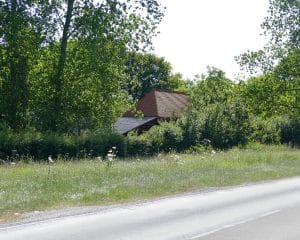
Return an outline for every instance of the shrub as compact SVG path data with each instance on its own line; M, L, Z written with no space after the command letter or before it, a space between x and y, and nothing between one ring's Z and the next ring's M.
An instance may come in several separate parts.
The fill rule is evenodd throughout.
M154 153L149 140L143 134L139 136L134 132L133 132L129 134L128 135L126 141L126 147L127 145L126 151L126 155L129 156L140 156L151 155Z
M247 143L248 139L249 129L250 124L248 114L244 107L238 103L234 103L232 104L218 104L209 106L203 110L203 123L201 136L203 141L205 138L210 140L213 147L220 148L228 148L236 145L243 144Z
M193 146L195 146L201 144L202 138L201 139L202 129L204 124L203 117L199 112L194 111L190 111L185 114L179 119L178 123L182 130L183 137L182 146L183 149L187 149Z
M295 117L287 117L283 118L283 116L278 123L280 130L281 143L287 143L296 146L300 146L300 119Z
M260 142L266 144L272 144L287 143L295 146L300 144L300 119L295 117L280 116L276 118L271 118L265 119L257 117L253 117L251 123L252 129L251 136L251 140Z
M0 158L5 159L11 157L17 153L20 156L30 156L36 159L46 159L50 155L55 157L59 156L72 157L86 157L105 156L110 148L114 146L117 148L118 156L122 157L125 156L126 144L124 136L116 133L95 133L83 134L79 136L67 134L63 134L48 132L42 133L31 129L27 129L21 132L14 132L8 129L0 130Z
M78 155L78 157L91 157L100 156L105 157L107 153L113 146L116 147L117 151L117 155L120 157L125 157L126 145L124 136L121 135L117 133L107 132L97 132L93 134L87 134L80 136L77 137Z
M251 135L250 137L251 141L257 141L264 144L276 144L280 143L281 138L280 135L280 130L278 127L277 122L273 119L265 119L258 117L252 117L251 122Z
M144 133L144 137L150 141L151 147L151 152L156 152L163 151L168 152L174 150L178 151L182 150L182 148L181 144L183 140L183 135L182 130L179 125L178 125L174 122L161 122L160 125L152 127L148 132Z

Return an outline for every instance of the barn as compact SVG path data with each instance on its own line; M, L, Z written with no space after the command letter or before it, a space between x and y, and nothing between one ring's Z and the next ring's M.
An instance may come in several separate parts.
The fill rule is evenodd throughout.
M157 125L161 121L168 121L174 116L178 116L184 112L187 108L189 103L189 97L184 93L176 91L157 89L153 89L137 102L136 107L136 111L142 113L142 117L137 117L135 112L131 111L125 112L122 117L118 118L117 122L115 124L115 128L118 133L126 135L129 132L135 130L139 133L149 130L153 125Z

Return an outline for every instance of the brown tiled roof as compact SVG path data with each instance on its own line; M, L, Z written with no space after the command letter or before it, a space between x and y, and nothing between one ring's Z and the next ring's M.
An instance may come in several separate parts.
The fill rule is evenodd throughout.
M142 99L137 102L136 110L141 111L144 115L144 117L152 117L169 118L173 116L174 114L177 115L183 112L186 108L189 102L187 95L183 93L174 91L154 89L143 97ZM126 117L130 117L134 116L134 112L127 112L122 116Z

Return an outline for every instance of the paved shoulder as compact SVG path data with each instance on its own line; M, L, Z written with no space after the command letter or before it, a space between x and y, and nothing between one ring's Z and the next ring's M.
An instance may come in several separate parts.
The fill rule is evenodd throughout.
M236 223L236 225L230 226L226 226L222 229L217 230L213 232L209 232L201 237L197 236L193 239L202 240L241 240L239 239L248 240L300 240L300 205L297 205L290 208L279 211L274 212L256 219L241 223Z

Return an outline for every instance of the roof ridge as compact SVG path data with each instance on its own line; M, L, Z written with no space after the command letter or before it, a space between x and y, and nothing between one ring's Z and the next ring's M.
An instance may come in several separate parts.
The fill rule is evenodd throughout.
M152 89L151 93L152 91L156 92L154 91L162 92L175 93L185 95L189 95L183 92L173 90L167 89L158 89L154 88L155 89Z

